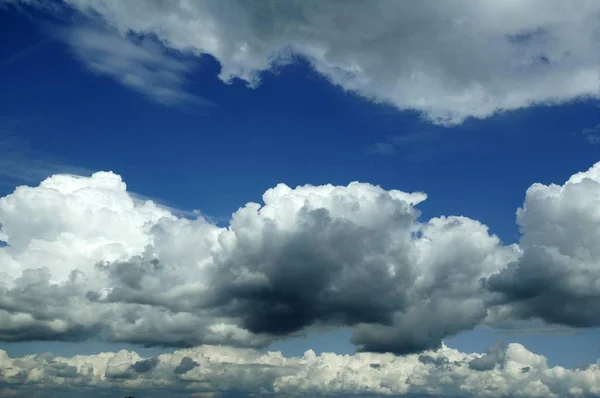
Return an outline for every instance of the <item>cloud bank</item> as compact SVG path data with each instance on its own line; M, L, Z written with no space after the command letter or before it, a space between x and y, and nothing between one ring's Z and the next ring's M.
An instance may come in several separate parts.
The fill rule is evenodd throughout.
M94 70L116 78L125 84L163 102L177 102L191 97L181 82L188 69L175 55L197 56L210 55L221 64L219 78L227 83L239 78L252 87L259 86L262 74L291 62L297 57L306 60L314 70L333 84L372 101L419 112L434 123L450 125L460 123L468 117L485 118L497 112L522 108L537 104L557 104L581 98L598 98L600 75L597 57L600 4L594 0L563 1L559 0L485 1L461 0L446 4L435 1L404 2L382 1L251 1L221 0L197 2L188 0L143 2L112 0L63 0L62 4L80 16L69 40L81 59ZM154 38L172 53L161 53L139 45L139 37ZM85 25L104 28L110 35L79 32ZM151 64L159 65L161 72L156 71ZM29 0L27 4L45 4ZM123 57L125 50L133 56ZM151 78L159 78L156 86Z
M250 202L234 213L227 227L218 227L201 216L190 220L129 193L120 176L110 172L98 172L89 177L53 175L36 187L21 186L0 200L0 239L6 243L0 250L0 339L6 341L54 340L75 341L94 337L145 345L188 347L203 344L222 344L240 347L264 347L272 342L316 328L353 328L352 342L361 351L409 354L440 347L443 339L479 325L527 321L571 327L600 326L600 252L596 243L600 235L600 162L587 171L576 174L562 185L532 184L516 217L523 233L519 244L505 245L480 222L461 216L441 216L421 222L417 206L427 198L423 192L409 193L356 182L343 186L300 186L294 189L282 184L265 192L262 204Z
M568 369L548 366L545 358L529 351L519 344L491 346L486 354L464 353L443 346L438 350L399 357L389 354L372 354L338 355L331 353L316 354L310 349L301 357L286 358L279 352L262 353L249 349L238 349L213 346L201 346L151 358L141 358L137 353L123 350L117 353L103 353L88 356L78 355L70 358L54 357L48 354L32 355L20 358L11 358L0 349L0 387L14 396L22 396L42 388L47 397L58 388L62 397L76 391L127 390L136 394L163 393L169 396L199 396L203 393L234 392L247 396L254 394L285 396L306 395L316 396L383 395L426 394L417 396L510 397L552 398L591 397L600 394L600 364L593 364L584 369Z

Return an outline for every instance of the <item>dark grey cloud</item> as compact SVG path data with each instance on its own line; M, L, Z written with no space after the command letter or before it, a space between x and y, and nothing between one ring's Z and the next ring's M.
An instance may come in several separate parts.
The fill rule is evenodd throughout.
M22 370L17 373L9 377L11 383L15 382L13 383L19 384L23 383L27 380L29 373L29 372L25 370Z
M135 363L131 365L131 367L135 372L140 373L144 373L148 372L152 370L158 365L159 361L157 357L153 357L155 358L150 358L135 362Z
M475 359L471 360L468 364L469 368L478 371L488 371L493 370L497 365L501 368L504 367L506 360L506 346L503 341L498 341L491 346L487 349L485 355Z
M460 363L456 361L455 362L451 362L447 357L441 356L435 357L428 355L419 355L418 359L421 363L425 364L429 364L442 368L452 365L460 365Z
M60 284L55 284L50 281L50 270L46 267L34 269L25 269L19 277L15 279L13 289L0 285L0 339L7 341L53 340L72 341L81 341L98 332L100 328L98 320L86 314L87 319L78 319L77 312L73 309L81 306L85 300L82 296L82 286L72 279ZM30 317L24 321L17 322L11 319L11 314L27 313ZM64 320L57 324L56 319Z
M63 363L56 362L52 362L46 367L46 371L49 376L55 377L70 378L75 378L81 376L77 368L77 367Z
M510 264L506 269L490 277L487 282L488 289L494 292L502 293L503 303L509 304L514 315L520 319L540 318L550 323L559 324L576 327L587 327L600 326L600 289L589 289L582 285L592 286L596 281L600 281L600 270L584 269L575 269L569 264L560 260L561 255L546 247L531 247L525 251L519 262ZM584 283L578 286L574 280L579 280Z
M195 361L189 357L184 357L181 361L179 365L178 365L174 368L173 372L178 375L184 374L196 367L201 366Z
M485 285L488 290L497 294L494 303L503 306L516 318L525 319L537 318L549 323L577 327L587 327L600 326L600 247L598 243L600 236L600 217L597 210L600 205L600 167L596 165L585 172L574 174L563 186L535 184L528 189L524 205L516 215L523 235L520 242L522 253L519 259L509 264L487 278Z
M407 301L399 292L413 277L408 273L403 273L396 278L390 278L387 270L388 264L380 258L370 259L366 257L371 250L386 253L390 244L389 237L349 223L332 220L325 208L301 215L302 230L288 235L275 229L265 229L262 239L265 243L255 254L255 260L244 264L250 272L263 274L265 278L263 283L233 283L240 271L241 257L249 255L244 247L241 253L234 253L216 277L222 287L219 305L230 308L232 315L243 318L243 326L252 332L283 335L300 330L319 322L341 325L354 325L360 322L373 323L391 323L393 311ZM399 246L395 251L400 259L404 256Z
M483 299L477 298L481 263L487 261L486 255L469 243L448 248L447 256L422 266L436 268L426 287L420 289L415 282L422 272L410 257L415 256L413 234L402 226L413 223L418 213L399 206L395 210L383 195L380 199L382 206L390 206L390 218L375 227L333 217L327 208L298 210L298 229L289 232L279 229L276 224L266 224L260 234L248 239L238 236L238 245L213 272L211 285L214 298L210 305L241 321L240 325L251 332L282 336L303 330L314 325L350 326L356 328L352 341L361 350L375 352L411 353L439 347L443 338L475 326L487 315ZM430 242L441 239L444 245L472 234L471 228L477 230L479 226L471 221L451 218L437 221L425 227L421 238ZM483 245L494 251L495 244L493 239ZM244 275L260 275L260 279L241 278ZM459 265L458 261L469 261L469 266ZM465 303L460 297L468 297L472 300ZM491 239L485 233L482 239Z

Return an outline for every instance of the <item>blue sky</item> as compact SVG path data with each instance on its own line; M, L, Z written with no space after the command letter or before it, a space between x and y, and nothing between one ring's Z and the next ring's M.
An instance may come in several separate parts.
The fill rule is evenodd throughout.
M113 171L125 180L128 191L170 207L174 213L193 219L194 209L221 226L228 226L232 214L249 202L262 202L262 193L282 182L293 188L299 185L344 185L358 181L405 192L427 192L428 200L418 205L421 221L444 215L459 215L480 221L506 245L517 244L521 236L516 220L516 210L523 204L526 190L534 183L563 185L574 173L587 170L600 159L595 133L600 122L598 96L575 95L557 104L515 105L513 109L476 118L460 108L460 120L441 124L432 119L435 112L403 105L375 94L336 84L311 60L298 54L285 63L260 73L260 83L253 87L239 77L226 84L218 77L227 61L208 52L198 57L158 43L156 38L127 38L133 43L148 43L170 61L158 60L158 68L175 65L186 74L172 84L183 99L172 103L125 84L116 73L95 69L73 43L69 29L105 29L67 8L59 13L8 1L0 11L0 113L0 196L10 195L18 185L35 186L51 174L66 173L89 175L96 171ZM480 325L473 331L466 330L444 340L449 347L465 352L483 352L497 340L521 343L530 351L546 356L549 364L570 367L595 362L600 352L600 329L589 327L556 332L551 324L541 331L519 330L508 333ZM146 356L175 350L171 347L147 348L127 343L110 343L93 338L87 343L65 343L50 341L0 342L0 347L13 356L49 351L66 356L127 348ZM309 337L282 339L268 346L288 356L301 356L308 348L320 352L354 353L350 329L343 327L328 332L309 330ZM562 98L567 94L557 92L546 96ZM507 78L507 86L518 83Z

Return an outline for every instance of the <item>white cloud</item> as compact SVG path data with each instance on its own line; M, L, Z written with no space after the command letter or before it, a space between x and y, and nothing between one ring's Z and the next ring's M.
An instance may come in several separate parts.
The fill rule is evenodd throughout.
M426 198L426 194L389 191L368 184L354 183L347 186L304 186L293 189L281 184L263 194L264 206L252 202L235 212L227 229L218 227L201 217L192 220L178 217L168 209L132 196L119 176L101 171L89 177L56 175L43 181L38 187L18 187L13 194L0 199L1 233L8 246L0 248L0 259L3 265L0 313L5 320L0 327L2 340L61 339L80 339L106 332L112 340L149 344L186 345L217 343L246 346L263 346L273 340L317 326L356 326L354 342L365 350L407 352L436 347L442 338L476 326L486 317L485 296L480 293L480 279L497 271L517 254L515 247L501 247L498 238L489 235L485 226L464 217L441 217L420 224L415 206Z
M219 227L200 217L191 220L128 193L125 183L114 173L100 172L88 177L55 174L36 187L22 186L0 200L0 238L9 245L0 248L0 339L6 341L56 340L83 340L93 337L150 345L193 346L207 343L256 348L315 327L350 327L355 331L351 341L365 351L409 354L437 348L444 338L479 325L503 325L521 318L541 327L550 323L574 327L598 326L600 300L598 235L600 162L587 171L575 174L563 185L532 184L516 217L524 233L518 245L505 246L478 221L453 215L419 222L417 206L427 197L424 193L409 193L363 184L288 187L281 184L263 194L263 204L249 203L234 213L228 227ZM376 391L383 393L425 392L487 396L503 396L524 388L523 396L583 396L599 391L597 367L580 370L548 369L544 361L512 344L508 349L493 347L480 359L443 348L437 354L425 353L417 367L401 364L419 357L367 354L354 357L325 356L317 360L307 353L312 365L306 369L296 360L273 359L278 366L223 367L211 379L210 389L260 388L303 391ZM134 387L141 377L145 383L167 383L154 374L164 367L163 359L140 362L134 354L120 353L116 360L107 354L98 374L86 367L87 381L104 386L102 376ZM170 364L197 389L206 384L203 361L191 351L187 361ZM395 362L407 376L370 380L359 366L362 360ZM38 370L3 374L8 383L50 376ZM345 370L339 374L314 365L332 359ZM72 374L74 369L63 365L50 369L51 374ZM232 359L241 351L221 349ZM368 372L384 369L383 363ZM256 369L263 379L251 375Z
M290 61L293 53L307 60L315 70L336 85L376 102L419 111L432 121L443 124L459 123L468 117L485 118L496 112L527 107L533 104L556 104L584 97L598 97L600 73L597 64L598 37L600 4L593 0L566 2L558 0L486 1L461 0L450 3L433 1L405 2L381 1L287 1L275 2L223 0L198 2L189 0L144 2L112 0L64 0L64 3L86 15L94 22L119 33L120 38L92 37L84 31L75 30L73 40L76 48L92 68L115 77L134 88L168 101L182 97L180 76L185 66L125 39L137 35L156 37L165 47L187 55L209 54L217 59L222 67L219 77L226 83L238 77L253 87L259 84L262 73ZM162 68L162 73L143 66L148 58ZM150 83L155 77L161 82L157 87Z
M148 38L141 38L130 35L121 36L112 31L85 27L78 27L60 31L60 37L70 45L76 56L94 72L114 79L126 86L162 104L183 106L192 104L201 105L211 105L210 101L188 93L186 89L186 77L193 69L190 61L181 59L168 55L162 47Z
M100 336L111 340L151 345L188 346L211 343L255 348L315 328L352 327L352 341L361 351L410 353L437 348L443 339L482 324L504 327L522 319L537 327L600 327L600 253L597 247L600 188L600 162L586 172L574 175L563 186L532 184L517 218L523 234L520 244L505 246L478 221L458 216L443 216L420 222L417 206L427 198L424 193L407 193L356 182L345 186L301 186L294 189L281 184L263 194L263 204L249 203L234 213L228 227L218 227L200 216L191 220L129 193L124 182L114 173L100 172L88 177L55 174L36 187L19 186L13 193L0 199L0 239L8 244L0 249L0 339L6 341L51 340L81 340Z
M12 388L18 392L43 388L49 394L57 387L74 391L114 388L133 390L140 394L165 391L171 396L179 396L176 391L186 395L196 392L229 391L283 395L310 394L314 396L344 394L400 395L410 393L432 394L444 396L569 398L595 396L600 393L600 364L593 364L585 369L568 369L548 366L545 358L529 351L519 343L506 346L498 345L491 347L487 354L463 353L443 346L438 351L397 357L390 354L372 354L338 355L331 353L315 354L311 349L301 357L286 358L279 352L260 353L256 351L213 346L202 346L144 359L134 352L125 351L67 358L44 355L33 355L20 358L11 358L0 349L0 383L7 389ZM488 361L484 370L474 370L473 362Z

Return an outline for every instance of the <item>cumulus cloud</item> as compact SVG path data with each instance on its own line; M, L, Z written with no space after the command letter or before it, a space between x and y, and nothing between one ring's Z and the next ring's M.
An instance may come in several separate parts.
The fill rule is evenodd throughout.
M171 396L188 396L193 393L226 392L290 395L309 394L313 396L350 394L381 395L425 394L429 396L566 398L595 396L600 393L600 364L591 364L585 369L568 369L548 366L545 358L529 351L519 344L491 347L486 354L464 353L442 346L439 350L399 357L389 354L358 353L354 355L316 354L310 349L301 357L286 358L279 352L268 352L212 346L201 346L145 359L130 351L64 358L44 354L12 359L0 349L0 385L6 390L11 389L25 396L28 391L43 388L48 395L57 387L69 392L102 390L107 388L132 390L140 394L165 391ZM478 361L486 361L498 351L502 352L502 366L483 366L476 370L472 364ZM490 363L496 362L501 358L494 358Z
M106 40L81 40L75 35L77 49L93 50L91 58L84 54L84 61L94 69L117 77L125 84L143 90L142 82L151 82L145 77L157 77L162 81L178 83L182 65L174 57L157 63L164 68L161 73L139 66L141 60L157 58L146 49L132 46L131 36L155 37L167 48L181 54L214 56L221 66L219 78L225 82L240 79L255 88L264 73L301 57L333 84L378 103L390 104L400 109L416 110L435 123L456 125L468 117L485 118L499 111L518 109L536 104L554 104L585 97L597 97L600 74L595 57L598 41L600 3L593 1L532 0L511 2L461 0L446 4L434 1L404 2L377 1L251 1L221 0L199 2L186 0L144 2L112 0L62 0L66 6L85 16L95 24L117 32L119 36ZM168 90L165 86L149 86L163 91L167 99L173 98L172 84ZM137 73L120 74L123 70L130 71L133 64ZM175 98L185 94L179 89Z
M489 278L486 284L490 290L501 293L501 301L508 302L507 311L519 318L539 318L548 322L581 327L600 325L600 248L597 243L600 236L600 164L597 163L587 171L575 174L562 186L553 184L549 185L535 184L528 189L523 207L518 210L517 219L523 235L519 244L523 253L520 258Z
M201 217L190 219L177 217L167 209L131 196L120 177L112 173L100 172L88 177L57 175L44 180L38 187L21 186L0 201L1 239L7 243L0 250L3 272L0 276L0 338L7 341L44 340L76 340L98 335L114 340L147 345L191 346L201 344L222 344L261 348L274 340L301 333L313 327L354 327L353 341L361 351L408 353L439 347L443 338L477 326L486 319L489 294L482 290L480 280L499 271L509 262L518 259L517 246L502 246L498 238L489 234L486 225L464 217L439 217L420 223L416 206L427 197L422 193L406 193L357 182L344 186L303 186L293 189L282 184L264 193L263 204L249 203L234 213L228 227L218 227Z
M463 216L443 216L421 221L418 206L427 195L385 189L365 183L352 183L346 186L300 186L293 189L282 184L265 192L262 204L250 202L234 213L228 227L220 227L199 216L191 220L174 214L171 210L129 194L123 179L111 172L98 172L89 177L56 174L35 187L22 186L0 200L0 264L0 339L6 341L52 340L84 340L94 336L136 344L183 347L205 344L223 344L242 347L263 347L274 341L314 329L348 327L354 331L351 340L360 351L408 354L439 347L443 339L482 324L497 325L517 324L523 320L539 326L589 327L600 325L600 252L595 243L599 236L600 162L587 171L573 176L562 186L533 184L516 216L523 233L519 244L505 246L481 223ZM499 354L488 353L487 359L475 361L471 366L484 370L498 362Z

